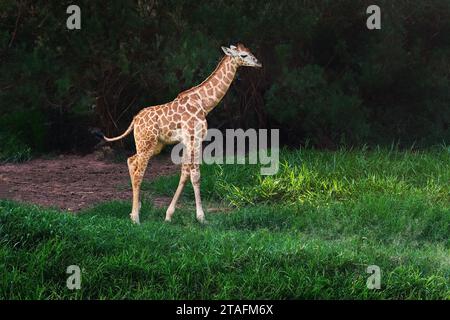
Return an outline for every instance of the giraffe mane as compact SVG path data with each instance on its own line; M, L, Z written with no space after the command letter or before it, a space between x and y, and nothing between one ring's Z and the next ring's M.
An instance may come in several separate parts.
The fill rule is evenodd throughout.
M199 84L178 94L177 99L178 99L195 90L201 87L212 78L223 65L225 62L226 59L227 61L228 56L225 55L221 60L212 73L203 81Z
M250 50L241 43L238 43L237 46L237 48L241 51L247 52L250 53Z

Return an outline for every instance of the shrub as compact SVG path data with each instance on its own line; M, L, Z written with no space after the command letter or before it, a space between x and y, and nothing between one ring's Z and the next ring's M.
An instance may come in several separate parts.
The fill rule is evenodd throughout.
M300 69L285 70L279 82L275 83L266 94L267 108L269 115L275 119L279 126L283 126L285 130L289 132L291 140L299 139L303 136L308 139L316 145L330 147L342 142L347 142L351 144L360 143L366 139L369 133L365 110L361 105L361 101L357 96L344 94L337 83L327 83L323 67L316 65L308 65Z
M31 157L31 148L24 143L18 138L15 136L9 135L11 136L4 136L0 135L0 162L23 162L29 160Z

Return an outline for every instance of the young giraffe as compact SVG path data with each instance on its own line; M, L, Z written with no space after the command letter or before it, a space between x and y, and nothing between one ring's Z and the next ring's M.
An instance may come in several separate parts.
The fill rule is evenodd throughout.
M239 66L263 67L250 51L242 43L236 46L222 47L225 55L211 75L200 84L179 94L175 100L165 104L144 108L136 115L128 128L122 135L112 138L102 137L107 141L115 141L127 136L133 129L137 153L127 160L133 191L132 211L130 215L133 222L139 223L140 202L139 197L140 187L149 159L159 153L164 145L181 142L185 147L184 152L191 156L201 152L201 142L206 135L207 127L206 116L222 99L231 85ZM176 205L186 182L189 177L193 186L196 205L196 215L198 222L206 223L200 197L200 173L199 164L191 161L183 161L179 183L173 198L166 212L165 220L170 222Z

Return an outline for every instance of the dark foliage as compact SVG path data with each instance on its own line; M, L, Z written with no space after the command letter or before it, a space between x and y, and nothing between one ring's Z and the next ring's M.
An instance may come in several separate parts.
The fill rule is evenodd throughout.
M0 138L2 142L0 158L5 158L5 148L23 146L36 152L89 150L96 142L89 135L89 127L99 127L108 135L115 135L127 127L133 115L141 108L171 100L181 91L200 82L212 71L222 55L220 46L240 41L246 44L264 64L263 70L240 70L239 77L222 103L209 117L210 127L229 128L280 128L284 144L295 145L308 141L319 147L335 148L340 145L381 144L397 143L408 146L414 143L419 146L449 142L450 106L449 74L450 68L450 6L449 0L417 1L405 0L376 2L382 8L382 29L370 31L366 27L366 9L373 1L340 0L270 1L243 0L231 1L138 0L134 1L77 1L82 13L82 29L71 31L66 28L66 9L73 1L47 1L1 0L0 8Z

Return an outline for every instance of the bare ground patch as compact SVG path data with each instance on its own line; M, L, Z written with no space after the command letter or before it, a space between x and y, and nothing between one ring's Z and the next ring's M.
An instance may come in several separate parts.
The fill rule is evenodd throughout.
M0 164L0 199L9 199L37 204L48 207L55 207L70 211L78 211L98 203L113 200L124 200L131 201L132 194L128 170L126 162L120 163L98 160L95 154L85 156L63 155L53 159L36 159L20 164ZM179 172L178 166L173 164L168 156L161 155L150 160L145 176L146 181L162 175L169 175ZM158 206L166 206L171 202L169 197L152 197L153 203Z

